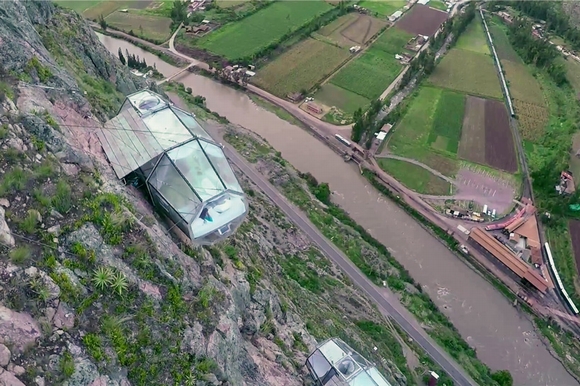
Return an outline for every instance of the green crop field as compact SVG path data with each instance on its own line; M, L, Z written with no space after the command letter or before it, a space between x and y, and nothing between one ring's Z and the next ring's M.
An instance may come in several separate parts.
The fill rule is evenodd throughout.
M485 33L483 27L482 21L480 16L476 15L474 19L468 26L465 32L461 34L456 44L456 48L475 52L489 55L491 54Z
M498 76L491 56L461 49L451 49L446 55L435 69L428 81L432 84L441 87L459 91L474 95L499 99L503 97Z
M414 164L404 161L394 159L382 158L377 158L377 162L381 168L408 188L420 194L441 195L451 195L451 185L443 179L433 174L426 169Z
M432 8L444 11L447 11L447 6L443 1L439 0L432 0L428 2L427 5Z
M217 0L216 2L219 7L224 8L231 8L236 7L240 5L250 1L251 0Z
M347 114L352 115L358 108L362 108L364 111L370 104L370 100L359 95L334 85L330 83L326 83L318 90L314 96L314 99L329 107L335 106Z
M439 150L446 151L453 154L457 154L462 129L465 106L465 95L447 90L443 90L441 94L434 115L432 128L429 134L428 143L433 147Z
M312 1L278 1L239 21L230 23L200 39L198 45L204 49L232 60L251 56L270 45L277 42L287 34L298 29L310 21L333 8L330 4L320 0Z
M52 0L57 4L65 8L68 8L82 14L86 10L98 4L103 2L103 0L84 0L86 1L80 0L75 1L73 0Z
M425 164L447 176L454 176L458 169L458 163L454 155L457 151L461 130L460 116L463 117L464 95L433 87L421 87L412 99L405 115L395 127L392 135L388 143L389 150L394 154L416 160ZM442 116L446 113L451 114L453 118ZM460 109L458 111L449 112L454 109ZM443 127L447 124L452 127Z
M171 19L165 17L144 15L133 13L125 13L116 11L112 13L105 18L106 22L111 26L117 29L127 32L133 31L134 35L151 40L162 42L170 38L171 34Z
M509 41L507 36L503 30L497 23L491 22L486 18L490 32L493 38L495 48L500 61L508 60L517 63L523 63L520 57L515 51L511 45Z
M361 1L359 4L360 6L368 9L372 12L375 12L381 15L385 16L389 16L404 7L408 3L404 0L385 0L379 1L375 0L373 1Z
M386 31L373 43L372 48L380 50L390 54L400 54L408 41L414 36L406 32L395 27L392 28L390 28Z
M355 93L371 100L377 99L398 75L403 67L392 55L381 50L371 47L358 58L348 64L335 75L331 78L330 82L335 85Z
M321 41L310 38L295 45L289 50L259 70L257 74L251 81L259 86L280 97L285 97L289 94L303 90L309 90L325 77L330 74L351 55L348 51Z
M403 66L395 59L394 54L404 52L403 48L412 35L409 34L396 28L391 28L386 31L358 58L351 62L330 79L330 83L357 94L367 99L373 100L378 98L382 93L394 80L402 70Z

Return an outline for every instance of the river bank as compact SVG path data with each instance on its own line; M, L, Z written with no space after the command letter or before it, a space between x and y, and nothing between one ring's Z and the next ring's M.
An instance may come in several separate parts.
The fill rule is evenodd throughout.
M293 165L302 172L309 172L317 179L328 183L334 192L333 201L347 212L376 239L388 248L391 253L409 272L436 304L450 319L464 338L477 350L478 356L494 370L510 369L517 384L536 385L550 385L575 384L564 369L541 344L532 325L526 317L518 313L505 298L476 273L460 261L444 246L394 203L384 198L360 173L357 167L343 162L341 158L310 134L256 105L243 93L199 75L184 73L178 80L206 98L208 108L263 137ZM113 54L121 47L146 58L148 62L155 63L160 72L171 75L179 70L150 54L121 40L102 37L101 40Z

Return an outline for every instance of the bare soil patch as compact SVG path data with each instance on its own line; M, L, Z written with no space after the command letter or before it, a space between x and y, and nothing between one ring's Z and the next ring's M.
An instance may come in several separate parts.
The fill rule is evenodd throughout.
M497 214L507 213L514 205L513 201L516 191L512 182L504 180L500 177L484 170L479 170L476 168L461 168L457 174L456 181L459 192L456 197L459 199L471 200L483 205L488 205L489 210L495 209Z
M467 96L466 105L461 137L459 147L458 156L466 160L481 164L486 164L485 149L485 99L471 96Z
M196 48L181 44L175 44L175 49L179 52L190 57L197 59L205 63L219 63L222 67L226 67L230 65L230 62L221 56L215 55L209 52L199 48Z
M516 157L513 137L510 128L508 114L505 106L501 102L493 100L486 100L485 105L485 153L486 163L495 168L513 173L518 170L518 166Z
M330 40L334 43L346 48L356 45L361 45L367 42L384 27L387 25L387 21L366 15L350 13L341 17L319 30L318 34Z
M417 4L404 16L396 24L397 27L405 31L416 35L417 34L432 36L446 19L447 21L448 14L444 12L430 8L429 6Z
M339 33L344 37L356 43L363 44L367 42L373 36L383 27L386 26L386 22L371 17L367 15L361 15L357 20L351 23L344 29Z
M580 268L579 270L580 264L580 221L576 220L571 220L569 224L569 231L572 242L572 246L573 248L577 271L580 275Z

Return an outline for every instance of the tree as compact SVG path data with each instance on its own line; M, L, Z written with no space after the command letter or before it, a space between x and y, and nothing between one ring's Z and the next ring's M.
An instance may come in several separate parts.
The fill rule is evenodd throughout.
M125 64L127 63L125 58L120 47L119 48L118 53L119 59L123 65L127 65Z
M506 370L500 370L502 371L493 372L491 376L494 381L498 383L498 385L503 386L513 386L513 380L512 376L510 372Z
M102 14L99 17L98 21L103 31L106 31L108 27L108 25Z
M172 10L171 8L170 17L172 21L171 25L171 29L175 29L183 22L187 21L187 7L188 3L181 0L174 0Z
M322 183L317 186L313 188L313 193L318 200L325 204L330 204L330 198L331 192L328 184L326 183Z

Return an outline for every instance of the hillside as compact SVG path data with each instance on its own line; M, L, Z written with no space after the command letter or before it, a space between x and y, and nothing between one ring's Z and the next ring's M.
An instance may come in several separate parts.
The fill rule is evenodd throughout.
M166 222L156 214L140 189L120 184L105 160L93 130L117 112L123 95L146 87L101 46L96 36L78 14L57 8L50 2L15 1L0 3L0 208L0 385L110 385L265 385L288 386L309 383L303 362L318 341L337 335L377 363L393 385L415 384L405 358L416 358L398 334L361 293L243 175L237 173L250 199L250 215L235 236L215 247L190 247L168 232ZM272 169L271 182L298 181L292 168L269 159L263 161ZM296 189L308 191L305 183L296 183ZM416 353L424 366L427 358Z

